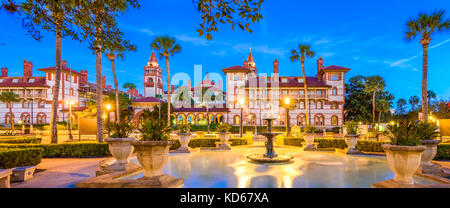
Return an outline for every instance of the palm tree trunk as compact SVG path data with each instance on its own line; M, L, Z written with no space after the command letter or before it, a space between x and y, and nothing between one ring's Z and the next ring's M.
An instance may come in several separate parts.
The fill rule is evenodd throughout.
M103 94L103 87L102 66L102 53L98 50L96 53L96 85L97 83L96 90L96 95L97 115L97 139L99 143L102 143L103 141L103 98L102 100ZM97 45L98 49L100 51L101 45Z
M9 106L10 118L11 128L12 132L10 133L13 133L15 129L14 122L14 117L12 111L12 103L10 102Z
M171 92L170 75L169 58L167 55L165 58L166 62L167 80L167 89L168 111L168 124L170 127L171 123L171 119L170 121L171 115Z
M112 67L112 71L114 79L115 90L115 94L116 110L116 123L119 123L120 117L120 112L119 107L120 109L119 103L119 99L118 86L118 82L115 71L115 65L114 58L112 58L111 61Z
M289 129L290 123L289 110L290 109L286 108L286 132L287 132L286 136L289 137L290 135L290 133Z
M61 79L61 33L59 29L56 33L56 48L55 46L56 54L56 64L55 83L52 94L53 94L52 104L51 108L51 112L50 129L51 129L50 136L51 143L55 144L58 143L57 132L57 113L59 96Z
M378 119L378 126L380 124L382 111L380 109Z
M427 42L422 44L423 48L423 70L422 77L423 75L422 84L422 114L423 112L422 121L424 122L428 120L428 114L427 95L427 77L428 57L428 49L429 41Z
M305 95L306 118L306 125L308 125L310 124L309 113L309 107L308 92L307 83L305 73L304 65L304 61L301 61L302 69L303 79Z
M376 123L375 122L375 100L376 90L373 91L372 104L373 105L372 112L373 116L372 117L372 124Z

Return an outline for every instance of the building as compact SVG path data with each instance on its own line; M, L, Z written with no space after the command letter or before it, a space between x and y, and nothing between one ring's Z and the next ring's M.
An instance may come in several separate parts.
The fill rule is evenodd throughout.
M9 103L0 103L0 123L9 125L12 118L16 124L19 120L27 124L36 124L49 123L51 114L51 105L53 97L53 89L55 86L55 77L56 67L43 68L37 70L44 72L45 76L41 77L33 76L33 62L25 60L23 62L23 77L8 77L8 68L1 68L0 87L0 92L13 92L20 96L20 102L16 103L12 103L12 116L9 111ZM62 121L66 119L69 114L63 110L68 108L67 101L74 101L73 108L80 107L79 84L81 73L67 67L67 63L64 59L61 63L62 65L61 80L59 96L57 120Z
M323 65L323 59L320 57L317 61L317 73L315 77L307 77L304 81L302 76L290 76L292 77L279 76L279 62L275 59L273 63L273 71L272 76L257 75L257 68L251 52L250 52L246 61L244 61L243 66L234 66L222 69L226 76L228 92L226 98L227 107L230 111L227 123L235 125L239 125L242 120L244 125L264 125L263 119L266 117L273 117L278 118L274 125L285 125L286 115L285 109L280 107L280 102L285 98L289 98L296 101L296 108L289 111L290 124L306 125L306 100L304 88L305 80L308 89L307 96L309 103L309 123L317 127L322 127L329 128L341 126L344 120L344 113L343 108L345 100L345 73L351 69L332 65L325 67ZM241 118L241 106L243 109L243 118ZM240 99L244 102L243 106L239 103Z
M1 68L0 85L0 92L14 92L19 96L20 102L12 104L12 116L9 111L9 103L0 103L0 124L9 125L10 119L14 119L15 124L21 121L26 124L41 124L50 123L51 115L51 107L53 96L53 90L55 86L55 81L56 67L51 67L38 69L38 71L44 72L46 76L33 76L33 62L25 60L23 62L23 77L8 77L8 68ZM86 101L90 99L95 99L96 85L88 82L87 78L88 74L87 70L82 70L79 72L67 66L67 60L61 60L61 81L60 86L57 116L57 121L64 121L68 119L69 115L69 103L72 103L72 118L76 123L77 115L75 112L84 110L86 105ZM104 95L114 92L110 85L106 86L106 77L103 77L103 83Z
M191 123L196 124L206 124L206 117L212 122L224 122L234 125L240 125L241 121L245 125L265 125L263 119L267 117L273 117L277 118L275 125L285 125L286 117L286 110L280 107L280 102L287 97L296 102L295 108L289 111L290 125L306 125L306 98L304 88L305 81L308 89L307 96L309 107L309 123L317 127L331 128L341 126L344 121L345 85L345 74L351 69L333 65L324 67L322 58L317 59L317 71L316 76L308 76L304 81L302 76L279 76L279 62L275 59L273 63L273 72L271 76L257 73L257 67L251 51L242 66L233 66L222 69L226 76L226 86L227 92L223 92L221 81L217 85L207 77L195 87L191 87L191 81L175 90L172 88L171 100L174 107L172 111L172 123L177 124ZM153 53L145 68L145 75L144 79L146 92L146 98L139 99L133 101L133 106L137 107L137 114L144 108L150 108L162 101L167 101L167 92L163 92L162 100L155 97L162 88L155 84L151 85L150 83L160 82L162 72ZM207 97L213 95L224 98L213 102L209 101L206 109L204 95L210 93ZM239 100L245 101L242 107ZM244 114L241 119L241 108ZM210 89L205 93L205 88Z

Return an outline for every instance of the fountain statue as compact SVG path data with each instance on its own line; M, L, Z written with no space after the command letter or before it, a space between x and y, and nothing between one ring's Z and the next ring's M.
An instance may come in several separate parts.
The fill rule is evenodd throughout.
M293 157L289 155L277 155L274 150L273 139L276 136L280 134L281 133L272 133L272 122L275 118L266 118L263 120L267 121L268 128L267 126L268 132L266 133L259 133L259 135L264 135L267 139L266 143L265 141L266 152L264 155L260 154L254 154L250 155L247 157L250 161L254 162L265 163L286 163L290 162Z

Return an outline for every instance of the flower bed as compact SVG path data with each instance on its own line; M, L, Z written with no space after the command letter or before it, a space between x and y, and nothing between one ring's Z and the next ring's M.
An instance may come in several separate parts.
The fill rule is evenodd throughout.
M188 146L192 148L207 147L213 147L217 146L215 144L216 142L220 142L220 139L216 138L194 138L192 139L191 139L188 145ZM247 139L245 138L230 138L229 142L232 142L232 146L247 145L248 143ZM178 140L175 140L175 142L170 148L170 150L174 150L179 148L180 146L180 144Z

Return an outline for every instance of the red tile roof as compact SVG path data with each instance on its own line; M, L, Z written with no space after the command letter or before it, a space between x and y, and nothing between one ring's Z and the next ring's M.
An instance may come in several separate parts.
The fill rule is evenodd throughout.
M250 69L240 66L233 66L231 67L230 67L222 69L222 71L226 72L227 71L243 71L248 72L249 70Z
M173 111L176 112L207 112L206 106L201 108L173 108ZM229 112L229 109L227 108L209 108L208 111L211 112Z
M328 66L322 69L326 70L351 70L348 68L343 67L332 65L330 66Z
M143 97L145 98L141 98L132 100L132 102L149 102L153 103L160 102L160 99L153 97Z
M69 68L66 66L62 66L61 69L62 67L62 71L71 72L73 74L81 76L82 74L79 72ZM40 71L56 71L56 66L52 67L37 69Z
M49 87L47 86L45 77L31 77L27 78L21 77L0 77L0 78L2 81L0 83L0 87ZM30 79L34 79L34 82L30 82ZM16 79L17 79L17 83L12 81Z
M296 77L279 77L279 84L278 82L279 87L304 87L303 83L298 82L299 77L295 76ZM306 77L307 85L309 87L332 87L328 85L327 85L321 81L316 78L318 77ZM260 76L256 78L257 80L255 81L250 79L252 79L251 77L246 83L246 87L249 87L249 83L250 81L255 82L262 86L272 87L271 86L271 82L267 82L267 78L263 80L259 81ZM287 78L287 82L282 82L282 78ZM272 80L272 77L268 77L271 78Z

